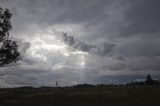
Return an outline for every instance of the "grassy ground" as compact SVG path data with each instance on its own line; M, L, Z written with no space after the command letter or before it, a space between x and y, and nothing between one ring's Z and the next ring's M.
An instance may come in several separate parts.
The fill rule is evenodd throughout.
M160 106L160 87L158 86L155 86L151 87L101 87L81 88L74 88L70 87L66 88L24 88L0 89L0 106Z

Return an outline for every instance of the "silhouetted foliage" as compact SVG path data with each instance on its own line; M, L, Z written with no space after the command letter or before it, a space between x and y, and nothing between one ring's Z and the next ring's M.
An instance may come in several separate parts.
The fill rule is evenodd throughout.
M152 80L151 75L149 73L146 78L146 80Z
M146 85L153 85L154 81L151 77L151 75L149 73L146 78L146 82L145 80Z
M10 20L12 16L12 15L8 9L4 9L0 8L0 44L1 42L0 47L0 66L3 66L12 62L15 62L19 60L20 58L20 54L18 50L18 46L16 42L16 41L11 40L7 39L9 38L9 32L12 28Z
M96 87L94 85L88 84L79 84L72 87L79 88L85 88Z
M160 80L158 80L152 79L151 75L149 73L146 77L146 80L142 81L137 81L133 82L133 81L129 83L126 84L126 86L133 86L131 87L140 86L147 86L145 85L149 86L147 85L152 86L160 85Z

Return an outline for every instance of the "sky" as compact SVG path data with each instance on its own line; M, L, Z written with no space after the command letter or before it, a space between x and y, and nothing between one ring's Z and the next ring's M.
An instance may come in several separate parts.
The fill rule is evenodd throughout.
M13 15L11 21L13 29L10 32L10 39L16 40L19 45L19 50L23 59L16 63L12 63L4 67L0 67L0 87L21 86L33 86L37 87L42 86L55 86L56 82L58 82L59 86L68 86L85 83L93 84L106 83L114 83L119 84L144 79L147 74L151 74L152 78L159 79L160 77L160 47L159 49L160 41L160 0L0 0L0 7L4 8L8 8Z

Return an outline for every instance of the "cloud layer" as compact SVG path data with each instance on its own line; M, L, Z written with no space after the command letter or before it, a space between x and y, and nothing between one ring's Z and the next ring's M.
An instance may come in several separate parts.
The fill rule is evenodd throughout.
M79 41L81 40L75 38L74 36L68 35L66 34L68 33L64 33L63 36L62 40L68 45L74 48L75 49L85 52L90 52L88 53L102 56L105 56L110 53L113 48L114 46L115 48L115 44L109 44L105 42L104 42L100 45L99 46L97 45L89 44L83 41Z
M160 17L159 8L160 2L157 0L94 0L51 0L0 0L0 5L1 7L10 9L13 14L12 23L13 29L10 34L12 38L17 39L20 43L20 50L23 56L23 60L9 65L0 69L0 85L5 86L20 86L25 85L40 86L44 85L55 86L55 82L58 81L62 86L67 85L71 85L81 83L102 83L106 82L115 83L122 83L133 80L144 78L146 74L150 73L152 75L156 78L158 78L160 74L160 51L159 47L160 43Z

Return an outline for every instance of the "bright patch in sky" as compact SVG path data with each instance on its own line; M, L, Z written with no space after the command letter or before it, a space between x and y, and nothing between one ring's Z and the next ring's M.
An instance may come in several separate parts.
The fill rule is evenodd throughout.
M86 62L85 61L85 57L86 56L82 55L80 57L80 65L82 68L85 67Z
M37 31L34 36L30 40L31 46L28 51L27 54L31 56L33 60L37 61L39 63L46 64L50 64L54 66L52 67L56 67L60 65L62 67L66 66L77 67L81 68L85 67L86 63L85 58L86 58L85 56L89 53L78 50L75 50L75 49L69 46L63 42L62 38L62 34L64 33L57 32L57 30L60 31L56 28L60 28L62 30L63 27L61 28L57 26L56 27L45 29L47 30L41 31ZM49 61L51 56L52 58L53 56L53 60L57 59L57 57L61 58L61 61L59 61L56 63L49 63L52 61ZM72 24L70 29L74 29ZM71 65L70 62L73 61L73 62ZM55 28L55 30L51 30L54 28ZM65 29L64 30L65 32ZM75 64L76 63L78 64Z

